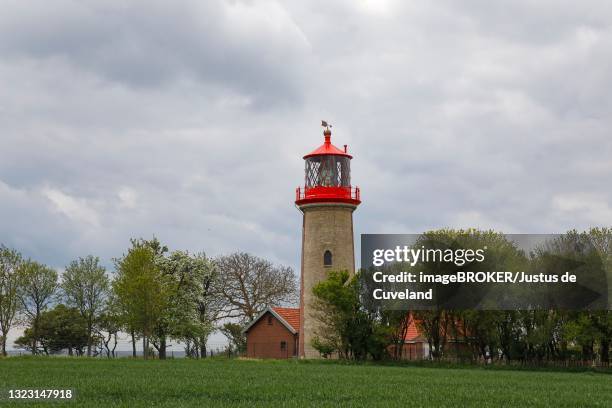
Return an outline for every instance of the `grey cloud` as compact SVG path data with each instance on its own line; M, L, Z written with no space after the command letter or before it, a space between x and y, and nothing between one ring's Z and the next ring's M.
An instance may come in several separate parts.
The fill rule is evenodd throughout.
M66 2L34 8L24 2L5 2L0 21L0 90L0 241L59 268L75 257L94 252L112 268L111 258L124 252L130 237L156 235L173 248L204 250L213 256L241 248L299 268L300 215L293 206L294 188L303 182L302 156L322 142L318 121L325 118L334 124L334 144L348 143L353 155L353 181L362 188L363 205L355 212L355 232L416 233L428 228L476 226L520 233L549 233L611 223L609 185L611 148L610 46L612 18L597 1L582 5L516 1L496 7L488 2L419 2L383 1L372 3L343 2L195 2L166 3Z
M299 83L305 73L302 61L309 51L307 42L290 18L279 5L267 2L260 5L244 2L142 1L125 3L120 1L92 2L63 1L59 3L45 3L34 10L31 5L15 2L10 5L13 11L0 17L0 49L7 55L49 60L58 59L67 61L76 67L96 74L107 80L135 87L157 87L184 78L232 89L253 99L253 104L261 109L269 105L299 103L302 95Z
M484 33L509 42L519 42L541 46L547 46L564 40L572 35L577 28L585 28L602 29L609 28L612 15L609 5L605 0L584 2L549 0L536 1L524 0L505 0L493 2L482 0L446 1L445 3L457 15L467 19L476 25L480 33Z

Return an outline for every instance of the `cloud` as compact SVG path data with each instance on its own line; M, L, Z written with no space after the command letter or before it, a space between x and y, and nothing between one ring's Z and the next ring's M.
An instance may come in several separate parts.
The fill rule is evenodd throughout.
M610 204L612 197L599 193L579 193L557 195L552 198L552 204L553 208L560 216L572 219L578 219L587 221L596 226L599 225L600 220L612 220L612 207Z
M96 227L100 225L99 218L97 212L84 200L73 197L58 190L48 187L43 189L42 194L52 202L57 211L73 221Z
M65 0L58 3L33 7L18 1L9 1L4 7L12 11L0 16L0 48L7 56L51 62L67 62L78 70L88 72L110 82L132 87L158 88L182 80L190 80L232 91L251 99L262 108L279 103L294 102L301 98L300 80L303 73L301 61L309 50L309 44L284 8L272 1L250 2L200 2L179 0L171 4L163 1L138 1L127 3L120 1L108 1L102 2Z
M188 1L168 2L62 1L36 4L10 0L1 1L0 33L0 241L59 269L78 256L99 255L110 270L113 258L125 252L131 237L157 236L171 247L217 255L241 249L300 269L301 217L293 205L294 189L303 182L303 156L322 142L318 120L325 119L334 124L333 142L347 145L354 156L352 180L362 188L363 205L355 212L355 234L383 232L416 233L431 228L477 226L519 233L558 233L573 228L612 224L609 190L612 114L612 98L608 91L612 76L612 16L605 2L458 2Z
M133 189L125 186L120 188L117 194L120 201L120 206L128 209L132 209L136 208L138 204L137 192Z

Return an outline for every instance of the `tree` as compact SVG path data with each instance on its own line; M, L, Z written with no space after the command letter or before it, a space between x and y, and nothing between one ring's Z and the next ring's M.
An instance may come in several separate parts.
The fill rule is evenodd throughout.
M9 332L14 323L15 319L20 308L19 293L21 283L19 271L22 262L21 255L16 251L0 244L0 338L2 355L7 356L6 345Z
M596 312L594 320L600 334L600 356L602 363L608 365L610 361L610 349L612 341L612 310L609 310L612 303L612 228L591 228L587 233L590 241L599 253L607 275L608 289L608 310Z
M225 303L219 290L220 286L218 271L212 260L202 253L192 255L185 251L175 251L162 260L161 267L164 272L171 280L172 286L172 299L163 319L164 327L174 336L181 339L189 346L188 355L196 357L206 357L206 344L208 337L214 328L214 323L221 318ZM161 358L162 349L159 349Z
M315 317L320 323L319 329L315 334L312 344L324 357L336 352L341 358L362 360L370 356L375 359L381 359L385 353L391 333L388 328L380 325L375 314L363 307L360 301L361 285L362 280L357 276L352 277L347 271L329 271L327 279L316 284L313 289L315 300L313 306Z
M448 343L452 342L455 347L455 354L459 357L459 342L466 343L472 349L474 358L488 359L498 347L497 342L495 314L489 311L468 311L460 312L448 309L442 304L437 304L430 310L421 310L414 313L417 326L427 338L431 358L438 359L445 357ZM524 270L527 263L527 258L514 242L509 241L504 234L493 231L440 229L422 234L413 246L440 251L451 249L455 251L472 248L487 248L487 255L478 265L478 270L490 271L497 270ZM467 305L471 304L486 307L489 301L492 307L506 300L514 289L504 285L474 285L470 291L461 294L462 301ZM427 274L454 274L458 267L452 262L419 262L415 266L417 270ZM461 290L461 285L437 285L434 289L439 299L450 298ZM430 284L421 284L426 287Z
M31 349L33 354L36 354L38 349L37 344L39 340L39 324L41 313L45 311L52 301L58 286L57 282L58 278L57 272L53 269L31 260L24 261L20 268L20 278L23 286L19 292L20 301L26 316L29 319L32 331L31 339L32 343Z
M122 325L122 317L117 300L113 296L109 296L107 299L105 308L100 315L96 318L95 326L98 332L98 337L101 341L101 345L104 349L108 358L115 357L115 352L118 342L117 334L121 331ZM110 344L113 339L112 349Z
M168 288L168 281L160 269L156 261L156 255L150 247L143 245L138 245L131 248L126 256L117 261L117 278L113 283L113 287L124 316L124 320L128 327L138 331L143 337L143 353L145 360L148 356L149 344L150 337L154 334L154 329L159 323L164 311L168 306L170 299Z
M355 282L347 271L330 271L326 280L320 282L313 287L313 292L315 300L312 306L315 313L315 317L320 323L319 329L316 333L312 346L316 348L320 346L322 354L329 354L333 351L339 353L341 357L352 358L352 352L349 338L351 335L350 330L354 316L359 308L357 293L355 289Z
M500 315L497 311L489 311L466 309L468 310L454 311L455 319L450 331L454 338L454 344L457 345L460 339L464 341L470 347L473 360L481 359L483 361L493 357L494 352L500 348L497 322ZM469 336L464 335L469 332Z
M226 303L225 312L227 318L237 318L248 321L252 320L267 307L296 302L298 293L296 276L292 268L280 265L276 266L268 261L246 253L234 253L227 256L223 256L217 259L216 263L220 276L220 281L224 283L218 288Z
M194 259L197 273L194 287L195 291L195 305L197 316L197 320L202 331L200 337L200 356L205 358L207 353L206 346L207 338L214 324L223 317L223 311L226 303L221 291L223 283L220 279L219 271L214 262L203 254L198 254Z
M423 310L415 311L415 318L417 322L417 326L427 339L429 347L430 358L439 359L444 355L446 345L448 340L449 328L455 319L453 314L448 311L440 309L435 310Z
M160 359L165 359L166 355L166 345L167 339L170 329L170 320L174 317L170 311L171 307L177 307L176 311L180 311L180 306L175 304L177 299L174 296L174 292L177 288L170 283L172 277L168 277L169 279L164 282L169 284L164 285L165 296L170 299L167 303L168 307L164 309L154 325L152 333L149 338L143 337L143 352L143 356L148 354L155 355L148 352L154 348L157 350ZM142 238L136 239L132 238L130 241L133 248L142 247L150 249L153 254L153 259L161 274L167 277L167 275L163 268L163 264L165 260L165 255L168 251L168 247L163 245L154 235L152 239L148 240ZM134 330L132 330L132 335L133 353L135 357L135 341ZM153 346L153 348L149 346L150 342Z
M59 304L54 309L47 311L41 313L38 320L36 332L32 326L26 329L23 336L16 340L15 344L21 347L30 349L35 344L39 342L45 354L56 354L66 349L69 355L77 354L82 355L84 349L88 343L88 333L87 322L78 309Z
M62 288L68 305L74 306L80 311L81 315L87 322L87 330L89 338L87 346L87 356L91 356L92 344L92 337L95 321L99 316L104 306L105 300L108 294L109 285L109 281L104 268L99 263L99 258L89 255L89 256L72 261L65 271L62 277Z
M533 312L533 318L523 320L529 335L525 337L527 352L530 358L558 358L564 360L568 354L568 346L578 345L582 361L595 361L598 356L601 363L605 365L609 364L609 352L612 335L612 319L608 307L611 293L609 283L612 276L612 228L592 228L582 233L572 230L551 240L541 247L536 249L532 262L543 271L550 273L557 271L571 271L577 274L580 281L582 292L571 286L564 290L562 286L557 286L552 294L558 299L567 300L584 300L587 296L598 295L593 305L597 305L596 310L569 313L556 310ZM534 338L540 341L539 345L532 342ZM535 327L529 327L535 323Z
M223 325L220 330L228 339L230 343L230 349L234 350L238 353L242 353L246 351L246 337L242 331L243 327L242 325L235 323L228 322Z
M401 361L403 352L405 339L408 332L409 327L414 321L412 312L403 310L385 310L381 312L381 317L383 321L390 329L390 341L393 346L393 359Z

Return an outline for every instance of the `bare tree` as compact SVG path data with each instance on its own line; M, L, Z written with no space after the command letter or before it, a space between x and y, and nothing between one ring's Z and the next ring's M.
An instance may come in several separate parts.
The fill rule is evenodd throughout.
M216 263L220 277L219 281L220 285L219 291L226 303L225 312L225 318L237 318L248 321L253 319L268 306L275 306L287 304L295 304L298 296L297 281L293 268L281 265L277 266L266 260L246 253L234 253L227 256L223 256L216 259Z

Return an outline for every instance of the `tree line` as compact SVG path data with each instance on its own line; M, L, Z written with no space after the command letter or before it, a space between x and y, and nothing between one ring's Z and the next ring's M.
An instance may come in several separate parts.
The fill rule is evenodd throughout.
M416 325L428 346L428 359L437 360L541 364L550 363L578 363L609 365L612 339L612 312L604 307L599 310L567 310L537 307L537 298L533 308L522 310L450 310L442 308L431 310L387 310L371 303L371 297L366 296L368 281L364 277L368 272L363 270L354 276L347 271L331 271L326 279L314 287L315 302L313 306L321 327L312 344L324 356L334 355L348 359L401 359L406 357L404 340L411 323ZM504 234L491 231L467 230L439 230L426 233L416 245L420 247L427 240L452 241L461 236L488 248L488 255L495 259L496 264L509 268L504 270L555 270L561 266L590 264L594 268L603 268L605 278L591 284L609 286L612 282L612 228L593 228L586 232L570 231L557 237L552 241L527 253L508 240ZM429 273L439 273L439 265L425 264L415 265L415 270L424 270ZM576 273L589 274L588 268L576 268ZM573 296L568 292L560 292L556 296Z
M173 340L184 345L186 356L194 358L207 357L207 339L217 329L227 336L233 349L242 349L246 345L241 330L245 322L250 321L267 307L295 302L298 293L294 271L289 267L278 265L247 253L238 252L216 258L180 250L171 251L157 239L132 239L128 252L113 260L114 269L108 272L97 257L90 255L71 261L60 275L52 268L30 259L24 259L17 250L0 245L0 341L3 355L7 356L7 341L9 332L18 326L25 327L23 334L13 344L34 354L52 354L64 352L79 356L116 356L119 333L127 333L131 340L133 357L136 357L136 344L141 341L144 359L156 355L161 359L166 358L166 351Z

